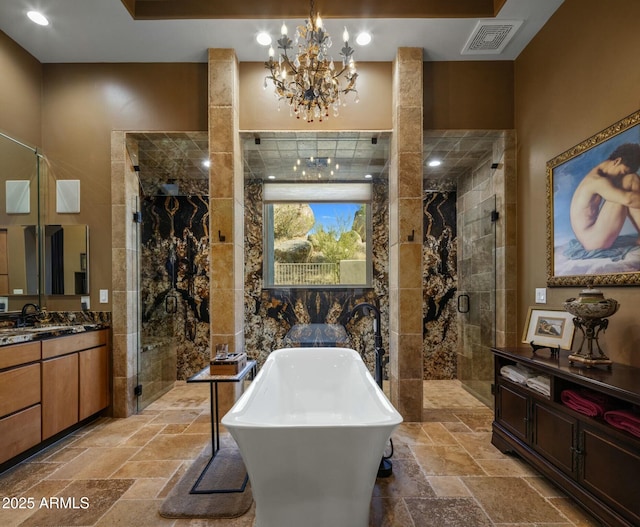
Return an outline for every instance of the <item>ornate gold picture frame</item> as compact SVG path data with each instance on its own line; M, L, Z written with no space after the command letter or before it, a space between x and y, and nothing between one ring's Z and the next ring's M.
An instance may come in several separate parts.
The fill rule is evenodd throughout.
M621 285L640 285L640 111L637 111L547 162L547 285L552 286Z

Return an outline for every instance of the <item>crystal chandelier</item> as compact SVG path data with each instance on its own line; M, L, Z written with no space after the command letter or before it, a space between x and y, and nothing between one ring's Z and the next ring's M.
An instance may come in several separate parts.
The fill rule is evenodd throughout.
M344 46L341 50L342 63L338 70L328 51L332 44L331 38L323 27L321 17L315 12L313 0L311 0L309 17L303 25L298 26L293 41L287 36L287 26L283 23L281 30L281 38L277 41L278 47L282 51L276 62L274 58L275 53L273 47L269 47L269 60L264 64L269 73L265 78L264 87L267 88L269 79L273 82L276 97L287 102L290 108L290 114L310 122L317 120L321 122L331 114L338 117L340 105L346 105L345 94L353 92L357 103L358 98L355 86L358 75L352 55L354 51L349 45L349 36L346 26L343 35Z

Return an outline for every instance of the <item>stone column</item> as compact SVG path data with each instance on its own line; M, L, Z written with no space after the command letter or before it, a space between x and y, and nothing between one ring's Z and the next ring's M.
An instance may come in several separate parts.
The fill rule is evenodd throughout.
M389 198L390 214L390 268L389 272L390 292L390 362L389 369L392 401L406 421L421 421L423 380L422 365L422 230L422 174L423 52L421 48L399 48L393 66L393 133L391 151Z
M131 164L126 161L125 132L114 130L111 134L111 189L112 211L111 217L112 231L112 304L113 376L112 413L114 417L127 417L137 412L137 398L134 392L137 381L136 361L137 355L137 338L140 325L138 309L139 293L137 286L136 272L139 255L139 245L134 235L136 227L132 220L139 191L138 178Z
M233 49L209 49L209 96L208 100L210 168L209 172L210 246L210 280L211 352L214 356L217 344L227 344L229 352L242 351L244 347L243 314L243 285L244 277L243 232L244 216L242 163L239 136L239 78L237 58ZM221 389L220 413L224 413L236 395L235 391L241 387L235 383L228 383L227 389Z

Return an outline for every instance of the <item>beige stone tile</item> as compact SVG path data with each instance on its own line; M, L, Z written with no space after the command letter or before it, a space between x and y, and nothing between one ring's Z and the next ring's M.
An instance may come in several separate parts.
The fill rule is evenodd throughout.
M414 445L411 448L418 462L427 476L460 476L471 475L480 476L485 474L481 467L472 459L466 451L457 445Z
M533 476L538 473L528 465L524 463L520 462L516 459L510 458L506 456L500 459L481 459L475 458L475 460L489 476Z
M170 478L182 464L182 460L155 460L151 461L127 461L115 472L110 476L113 478L134 479L149 478Z
M140 500L141 499L146 500L155 499L159 493L164 488L169 478L144 478L142 479L137 479L134 483L125 493L121 498L124 499Z
M88 449L68 463L61 467L50 475L48 479L60 479L83 480L95 478L107 478L117 470L130 458L140 450L136 447L93 447Z
M447 476L431 476L426 478L437 497L466 497L470 496L470 492L462 482L459 477Z
M80 480L71 482L57 497L66 499L67 506L61 508L51 507L41 507L23 523L21 527L62 526L92 526L114 505L133 483L133 480Z
M146 446L141 449L132 457L131 461L158 460L177 460L194 459L211 440L210 435L198 434L164 435L160 434L152 439Z
M97 527L111 527L120 525L124 526L133 525L137 527L156 527L170 526L174 525L175 520L163 518L158 514L158 510L162 504L162 500L147 500L138 499L134 500L123 500L116 503L95 525Z
M162 430L166 425L162 424L149 424L136 432L126 440L126 441L122 443L122 446L143 446L146 444Z
M583 509L574 501L568 498L550 498L548 501L555 507L576 527L601 527L601 523L596 520Z
M453 435L455 439L476 461L483 460L507 459L507 456L503 454L495 447L491 443L491 433L487 432L479 432L477 433L454 433Z
M533 477L525 477L524 480L539 492L543 496L547 498L562 498L567 497L565 493L546 478L539 476Z
M548 501L532 489L522 478L514 477L463 477L462 480L494 523L561 523L566 522L566 518Z
M423 423L422 427L424 431L431 440L434 445L456 445L458 444L454 436L444 427L442 423Z
M372 527L415 527L406 507L404 500L397 498L385 498L373 497L370 508L370 521L369 525Z
M435 496L435 495L419 465L413 458L408 458L404 459L392 459L392 474L390 477L377 479L373 490L373 497L402 497Z

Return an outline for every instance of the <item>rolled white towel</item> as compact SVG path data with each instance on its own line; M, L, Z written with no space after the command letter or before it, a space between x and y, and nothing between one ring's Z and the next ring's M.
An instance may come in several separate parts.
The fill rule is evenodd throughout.
M549 376L543 375L539 375L528 379L527 378L526 385L532 389L546 396L550 396L550 380Z
M520 364L514 365L506 365L501 367L500 371L501 375L515 382L522 384L526 384L527 379L531 378L535 376L535 372L524 366Z

